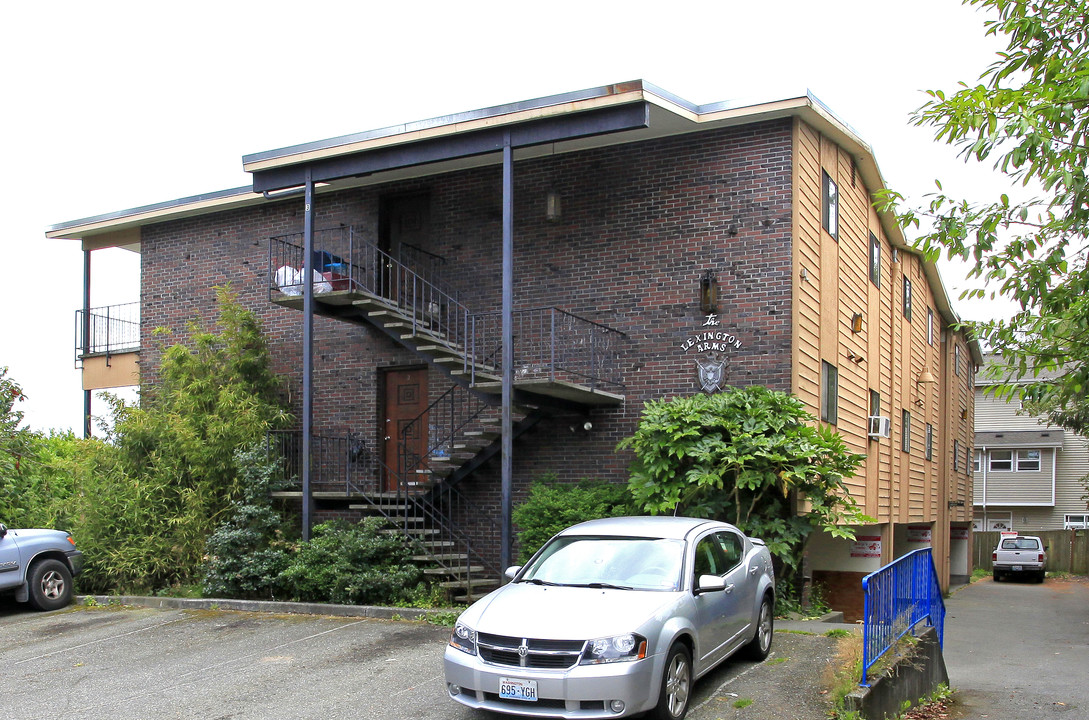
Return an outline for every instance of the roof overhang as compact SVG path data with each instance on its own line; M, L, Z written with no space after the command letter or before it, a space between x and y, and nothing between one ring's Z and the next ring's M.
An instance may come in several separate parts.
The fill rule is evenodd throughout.
M1064 432L1060 427L1046 430L987 432L976 432L974 436L974 443L976 448L1039 448L1052 447L1063 448Z

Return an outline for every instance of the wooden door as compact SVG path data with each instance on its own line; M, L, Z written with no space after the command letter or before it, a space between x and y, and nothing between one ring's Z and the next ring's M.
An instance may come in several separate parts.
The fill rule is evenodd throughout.
M418 249L427 245L430 233L430 195L417 193L410 195L399 195L382 198L380 205L379 226L379 247L387 256L379 281L379 291L382 296L395 300L403 300L397 296L400 289L410 285L400 264L407 257L412 257L413 253L405 251Z
M422 368L389 370L385 372L385 390L384 407L385 411L384 464L391 472L385 472L384 485L386 491L397 490L397 479L393 473L406 472L405 481L414 482L419 479L413 471L417 467L426 467L425 453L428 447L428 432L427 417L420 417L428 407L427 368Z

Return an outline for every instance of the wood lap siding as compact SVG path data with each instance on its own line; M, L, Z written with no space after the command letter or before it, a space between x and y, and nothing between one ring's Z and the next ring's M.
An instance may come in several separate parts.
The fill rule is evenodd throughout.
M964 497L971 484L960 457L957 473L952 473L952 446L955 438L963 449L972 445L971 430L960 409L972 410L968 371L971 356L961 337L951 332L945 345L940 342L945 325L928 282L921 257L901 248L896 262L892 261L893 251L861 177L848 154L811 127L798 120L794 129L794 301L793 392L811 407L820 407L821 360L835 364L839 372L838 430L851 450L867 456L857 476L846 481L851 493L867 513L882 522L936 521L947 509L947 496ZM822 169L837 183L839 195L839 242L822 229ZM881 393L881 414L892 419L891 438L873 441L868 438L869 390ZM873 285L869 273L871 232L879 240L881 252L881 285ZM961 345L962 361L961 376L942 370L955 342ZM911 413L911 451L901 451L901 410ZM910 279L912 292L912 319L903 317L903 277ZM925 457L925 430L928 423L934 427L932 460ZM927 309L934 310L934 345L927 343ZM925 368L941 381L917 387L916 381ZM854 334L850 320L855 312L863 314L863 331ZM970 509L953 512L955 519L970 520Z

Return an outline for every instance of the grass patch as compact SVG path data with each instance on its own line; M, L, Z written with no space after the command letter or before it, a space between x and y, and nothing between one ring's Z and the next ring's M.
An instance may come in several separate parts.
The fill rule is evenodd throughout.
M753 704L754 700L746 698L736 700L732 705L735 709L741 709Z
M824 686L828 688L828 693L832 708L829 716L834 720L853 720L858 717L856 712L846 710L844 698L857 687L861 675L864 644L862 636L851 633L847 636L838 638L834 662L825 670Z
M841 628L837 628L828 631L824 633L824 637L835 638L843 638L851 636L856 634L850 631Z

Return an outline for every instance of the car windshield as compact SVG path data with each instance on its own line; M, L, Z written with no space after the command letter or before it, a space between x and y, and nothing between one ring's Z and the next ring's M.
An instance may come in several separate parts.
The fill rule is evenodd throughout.
M684 544L681 540L655 538L627 537L562 536L551 541L523 573L519 581L571 586L608 587L633 590L676 591L680 588Z

